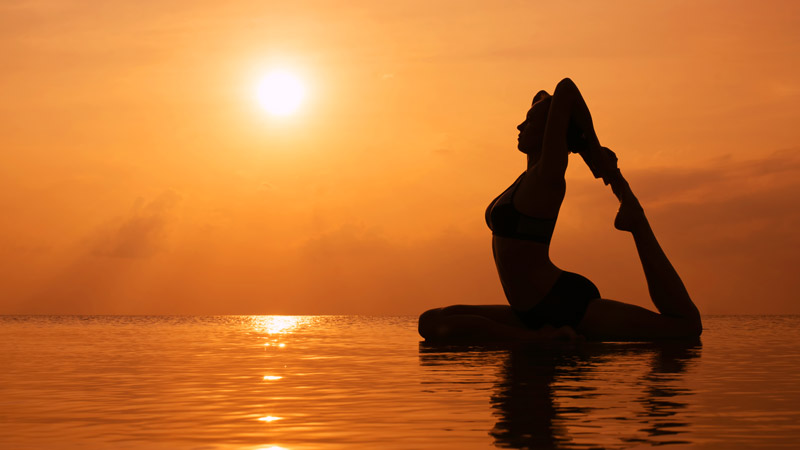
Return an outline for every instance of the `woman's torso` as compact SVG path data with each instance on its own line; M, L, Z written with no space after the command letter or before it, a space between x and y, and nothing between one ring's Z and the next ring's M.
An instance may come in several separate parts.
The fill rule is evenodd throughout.
M565 185L555 186L544 185L536 175L535 170L530 170L519 177L509 188L494 200L487 210L486 220L493 233L492 248L499 276L509 303L514 309L523 310L531 308L549 292L561 272L549 259L549 244L560 206L565 194Z

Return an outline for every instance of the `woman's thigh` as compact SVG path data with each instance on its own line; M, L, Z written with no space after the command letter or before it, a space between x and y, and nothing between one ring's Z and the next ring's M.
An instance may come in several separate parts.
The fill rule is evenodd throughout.
M694 323L690 319L666 316L632 304L606 299L598 299L591 302L577 329L578 333L590 340L619 340L624 341L674 339L696 339L702 330L697 330Z

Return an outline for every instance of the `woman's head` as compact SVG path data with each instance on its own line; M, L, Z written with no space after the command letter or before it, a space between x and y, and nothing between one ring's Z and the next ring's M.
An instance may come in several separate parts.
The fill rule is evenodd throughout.
M552 98L552 96L545 91L541 90L534 96L531 107L527 113L525 120L516 127L519 131L518 145L518 149L522 152L534 158L538 158L541 152L545 127Z

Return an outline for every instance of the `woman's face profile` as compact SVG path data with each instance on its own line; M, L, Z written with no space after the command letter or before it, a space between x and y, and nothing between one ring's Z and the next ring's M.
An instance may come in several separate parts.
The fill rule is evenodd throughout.
M528 112L524 121L517 126L519 133L519 138L518 149L524 153L529 154L537 154L541 149L547 119L552 96L545 91L539 91L533 99L532 105Z

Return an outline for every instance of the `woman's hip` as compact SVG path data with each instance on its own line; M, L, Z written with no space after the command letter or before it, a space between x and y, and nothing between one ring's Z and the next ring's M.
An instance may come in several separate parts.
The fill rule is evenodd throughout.
M600 298L599 290L588 278L572 272L562 271L546 295L534 305L526 309L513 308L517 316L528 328L537 329L545 325L550 325L556 327L566 326L577 327L584 315L591 301Z

